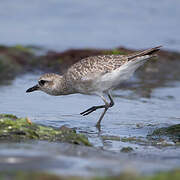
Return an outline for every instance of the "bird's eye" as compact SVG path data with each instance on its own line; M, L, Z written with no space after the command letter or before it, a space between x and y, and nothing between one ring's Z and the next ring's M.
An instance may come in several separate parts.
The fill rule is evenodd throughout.
M47 82L44 80L40 80L39 83L40 86L42 86Z

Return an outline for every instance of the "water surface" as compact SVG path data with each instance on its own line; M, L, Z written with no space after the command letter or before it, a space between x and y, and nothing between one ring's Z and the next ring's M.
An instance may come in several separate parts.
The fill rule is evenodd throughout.
M87 48L91 47L100 48L111 48L121 46L119 45L137 49L150 47L159 45L163 45L165 49L180 50L180 38L179 34L180 30L180 23L179 19L180 15L180 0L152 0L148 1L142 0L104 0L98 1L94 0L88 1L90 0L60 0L62 1L56 0L33 0L29 1L19 0L14 1L10 0L2 0L0 3L0 22L1 26L0 31L0 44L15 45L13 44L36 45L43 46L50 49L62 50L72 48Z
M9 157L15 158L14 161L21 161L22 158L23 163L16 167L22 167L25 160L26 162L24 168L28 167L35 168L33 164L28 162L35 158L34 162L38 161L42 158L44 163L40 163L37 167L58 173L71 174L79 174L82 170L86 173L83 175L95 175L98 171L102 175L110 172L115 174L127 168L134 169L139 166L138 171L147 173L160 170L164 170L175 167L179 167L180 163L180 152L178 147L170 146L165 148L149 145L142 143L118 141L117 137L135 137L146 138L146 135L159 127L180 123L180 114L179 110L180 104L180 84L178 81L168 84L164 87L153 89L151 94L151 98L145 98L138 95L130 89L123 90L121 89L114 91L113 94L115 101L115 106L108 111L102 122L101 133L96 129L95 125L100 115L101 111L97 111L86 117L82 117L79 113L92 106L102 104L101 98L94 96L88 96L77 94L73 95L53 97L40 92L25 94L26 89L35 84L40 74L27 74L16 79L11 85L1 86L0 91L1 102L0 107L0 113L11 113L21 117L27 116L36 123L58 127L65 125L87 135L90 141L97 149L85 150L82 151L82 147L78 148L68 145L65 146L57 143L37 142L33 142L29 144L0 144L1 148L0 153L5 162L1 164L3 168L9 167ZM120 149L128 146L132 147L134 151L128 155L121 155ZM102 153L97 150L101 148L110 152L101 158ZM114 136L116 137L115 139L105 138ZM58 150L57 154L51 153ZM71 158L65 158L68 157L70 152ZM98 156L93 160L90 158ZM10 162L14 160L10 159ZM154 164L156 161L156 167ZM96 163L96 169L94 166ZM68 165L68 171L66 167Z

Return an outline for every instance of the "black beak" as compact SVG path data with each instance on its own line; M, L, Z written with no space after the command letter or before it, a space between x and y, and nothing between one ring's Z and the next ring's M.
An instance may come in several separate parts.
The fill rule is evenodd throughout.
M26 90L26 93L32 92L38 90L39 90L39 86L37 85L34 86Z

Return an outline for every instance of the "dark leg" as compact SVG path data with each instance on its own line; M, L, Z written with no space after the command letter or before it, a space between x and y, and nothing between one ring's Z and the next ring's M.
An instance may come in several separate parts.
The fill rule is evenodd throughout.
M96 126L100 131L100 127L101 121L103 118L105 114L108 109L109 108L113 106L114 104L114 102L109 92L108 95L108 96L110 100L110 103L105 104L105 108L98 121L96 125Z
M104 108L105 108L105 105L100 105L102 106L94 106L88 109L83 112L79 113L84 116L85 116L97 110L97 109Z
M109 107L112 107L114 104L114 102L109 92L108 95L108 96L110 100L109 106L110 105Z
M114 102L110 94L108 92L108 96L110 100L110 103L108 103L106 99L102 96L100 96L103 100L105 104L105 105L98 106L94 106L81 113L80 114L84 116L85 116L97 110L98 109L104 108L104 110L99 119L96 125L98 127L100 127L101 120L102 120L105 114L109 107L112 107L114 104Z
M98 121L96 124L96 126L98 129L99 131L101 126L101 124L100 126L101 121L103 118L105 114L109 107L105 107L105 108Z

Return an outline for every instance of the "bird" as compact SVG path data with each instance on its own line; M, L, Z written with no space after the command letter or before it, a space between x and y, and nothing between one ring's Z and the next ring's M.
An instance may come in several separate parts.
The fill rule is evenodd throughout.
M66 95L78 93L88 95L97 95L103 100L104 104L97 106L93 106L86 110L80 113L81 115L85 116L90 114L98 109L104 109L101 115L96 124L96 127L100 128L102 119L109 108L110 108L114 105L114 101L111 94L111 91L118 86L123 82L127 80L132 76L136 69L145 63L149 59L156 56L156 52L159 51L162 46L159 46L152 48L125 55L105 55L91 56L80 60L68 68L66 72L61 75L52 73L48 73L44 74L39 78L38 83L34 86L26 90L27 93L39 90L53 96ZM109 99L109 103L105 96L106 94Z

